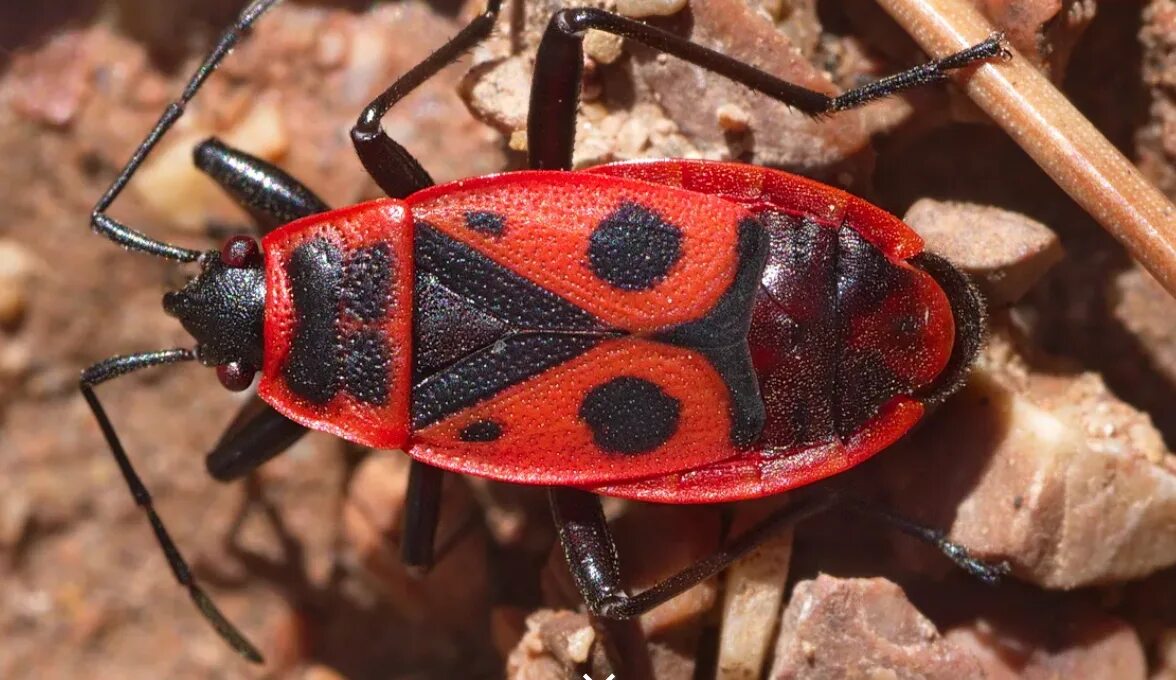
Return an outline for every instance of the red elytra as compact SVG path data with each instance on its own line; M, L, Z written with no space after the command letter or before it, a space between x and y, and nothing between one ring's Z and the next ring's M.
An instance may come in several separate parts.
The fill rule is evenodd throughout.
M411 457L444 469L511 482L575 486L618 497L673 503L721 502L774 494L842 472L887 447L913 426L925 411L921 396L936 386L952 355L956 329L951 300L932 276L908 261L922 252L922 239L899 220L852 195L788 173L743 164L672 160L615 164L578 172L525 171L468 179L423 190L403 201L386 199L303 218L269 234L262 243L266 264L265 361L258 393L276 409L299 423L367 446L404 449Z

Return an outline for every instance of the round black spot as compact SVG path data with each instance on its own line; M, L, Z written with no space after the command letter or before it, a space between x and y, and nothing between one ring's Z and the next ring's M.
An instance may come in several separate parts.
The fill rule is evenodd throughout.
M627 201L596 227L590 238L588 250L589 264L594 274L614 287L631 291L650 289L666 276L671 268L681 257L682 232L680 228L663 220L661 216L646 207Z
M488 211L466 211L465 218L467 227L477 232L491 236L500 236L504 233L506 219L504 215Z
M459 433L459 437L462 441L469 442L491 442L500 438L503 432L502 427L496 422L488 420L482 420L471 423L463 428Z
M641 378L624 376L595 387L586 395L579 409L579 417L587 423L592 431L596 445L607 453L638 454L655 450L669 440L677 429L681 410L681 403L652 382Z

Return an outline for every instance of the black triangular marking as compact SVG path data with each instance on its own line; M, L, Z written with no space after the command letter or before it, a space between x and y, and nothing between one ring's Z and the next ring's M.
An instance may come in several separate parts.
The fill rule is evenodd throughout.
M607 329L602 321L565 299L501 265L471 246L451 238L425 222L415 222L414 256L416 271L433 275L441 285L468 301L474 307L519 331L602 332Z
M511 331L510 326L475 306L469 301L443 286L437 278L431 274L418 272L416 276L414 314L413 383L417 383L447 366L500 339Z
M507 388L521 382L587 351L607 337L603 335L557 334L522 334L508 337L468 355L456 363L414 385L411 417L413 430L420 430L472 405L492 397Z

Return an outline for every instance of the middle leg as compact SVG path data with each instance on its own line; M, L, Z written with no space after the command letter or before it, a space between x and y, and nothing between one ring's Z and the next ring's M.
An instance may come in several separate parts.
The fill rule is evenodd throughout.
M594 29L635 41L723 76L810 115L817 115L847 110L908 89L940 81L952 71L1006 54L999 35L962 51L879 80L832 97L780 79L755 67L656 27L594 8L575 8L559 11L553 15L541 40L536 57L528 115L527 136L530 168L571 170L576 114L583 70L583 40L588 30Z

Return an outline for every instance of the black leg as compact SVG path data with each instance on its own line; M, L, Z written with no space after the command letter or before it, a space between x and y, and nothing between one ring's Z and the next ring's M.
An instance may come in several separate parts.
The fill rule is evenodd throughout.
M993 565L974 558L961 546L947 540L942 533L925 527L864 502L833 492L810 493L770 515L715 553L635 596L629 596L624 591L617 551L601 510L599 498L588 492L554 486L550 491L551 504L569 568L590 610L598 616L617 619L633 618L672 598L722 570L785 527L840 504L849 509L886 522L935 546L962 568L986 583L995 584L1009 570L1006 564Z
M826 509L836 502L832 496L810 496L774 513L712 555L687 567L677 574L634 596L625 593L616 548L602 511L599 498L590 492L553 486L549 492L553 513L567 562L577 586L593 614L612 619L626 619L636 617L718 573L783 528Z
M241 205L250 213L262 228L262 235L277 227L299 218L327 211L328 207L317 195L281 169L263 160L226 145L216 138L210 138L196 147L193 154L195 165L217 182Z
M538 169L570 169L577 106L583 67L582 40L587 30L595 29L636 41L724 76L811 115L842 111L910 88L940 81L947 72L1005 54L999 35L960 52L832 97L779 79L759 69L655 27L594 8L575 8L559 11L552 16L539 46L533 75L527 131L530 167Z
M502 0L488 0L487 9L449 41L400 78L371 102L361 114L351 132L352 140L362 164L380 187L389 197L402 198L433 184L433 180L416 159L383 131L380 121L392 106L426 80L459 58L467 51L489 35L500 10Z
M885 508L857 498L846 497L841 499L843 507L860 515L881 521L935 547L958 566L979 580L990 585L995 585L1010 572L1011 568L1007 562L989 563L975 558L962 546L949 540L942 531L921 525L907 518L897 515Z
M226 31L189 81L178 99L169 104L154 127L136 150L126 165L95 206L91 215L92 228L107 238L125 247L161 257L184 262L196 261L200 256L200 252L171 245L151 238L114 220L105 213L130 180L141 164L163 136L183 114L185 108L204 82L259 17L278 0L254 0L242 13L235 24Z
M430 569L434 561L434 544L439 518L442 487L445 473L440 469L415 460L411 464L405 504L405 514L401 547L401 561L410 569L423 573Z
M261 663L262 657L258 650L228 621L196 583L187 564L154 509L151 496L134 469L105 411L92 388L106 381L139 369L166 364L196 360L195 352L185 349L174 349L108 359L90 367L83 372L80 383L80 390L93 413L137 505L143 509L147 516L161 548L179 584L187 589L196 606L217 631L237 652L250 661Z
M308 432L307 428L286 418L255 396L241 408L211 452L206 457L206 467L211 476L219 481L229 481L241 478L272 458L288 449Z

